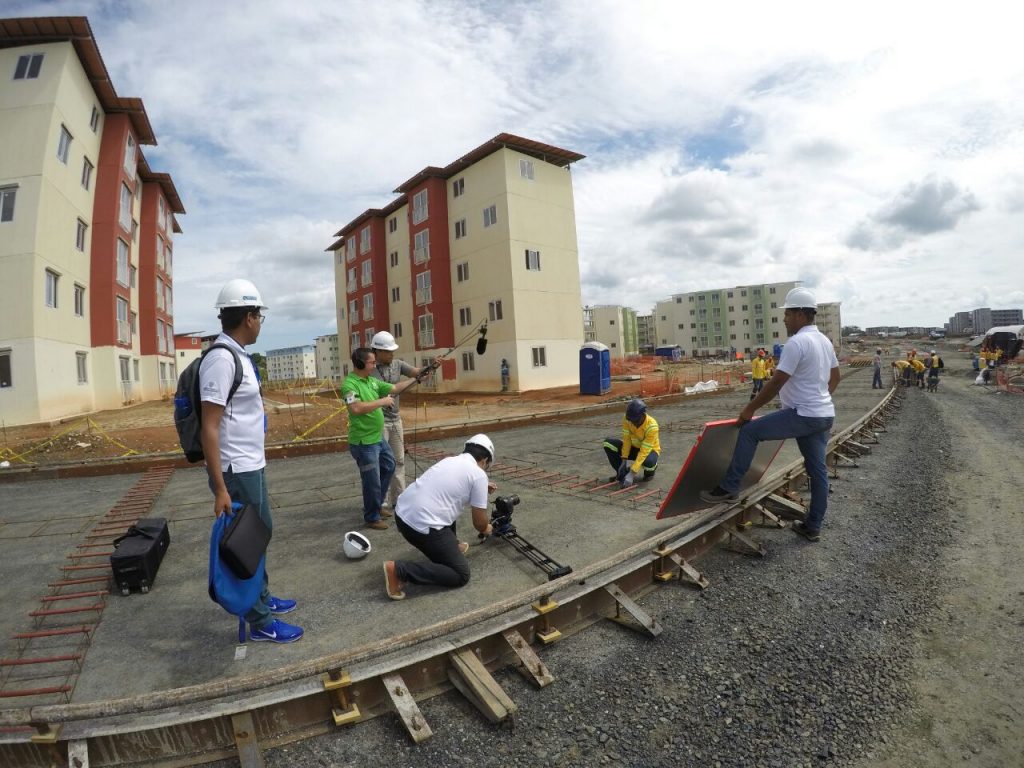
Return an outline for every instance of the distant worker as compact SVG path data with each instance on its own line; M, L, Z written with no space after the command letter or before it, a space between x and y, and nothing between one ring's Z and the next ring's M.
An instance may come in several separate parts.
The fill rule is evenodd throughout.
M804 521L794 523L793 530L810 541L818 541L827 507L829 488L825 459L829 433L834 422L835 412L832 395L840 381L839 365L832 343L814 324L817 308L815 296L805 288L794 288L787 294L784 306L784 324L790 337L783 350L776 373L755 399L740 412L736 423L741 427L730 464L723 478L713 490L700 492L701 501L716 503L737 499L742 480L749 469L760 441L795 438L811 485L811 506ZM777 393L781 402L781 409L754 420L754 413L773 399Z
M925 364L917 357L916 352L910 361L914 373L917 386L922 389L926 386L924 381L926 368Z
M763 387L766 376L766 353L764 349L758 349L756 355L752 361L752 375L753 385L749 400L753 400Z
M403 587L408 583L449 587L462 587L470 581L470 568L466 555L470 544L457 540L456 523L466 505L470 505L473 526L483 537L491 534L488 510L488 493L496 490L497 486L489 481L486 472L493 462L495 454L493 444L486 435L478 434L468 439L461 454L443 459L432 466L402 493L395 510L397 528L407 542L419 550L430 560L430 564L401 560L383 562L386 592L390 599L399 600L405 597Z
M897 385L904 386L908 386L910 373L912 372L912 367L908 359L898 359L891 364L894 371L895 378Z
M232 502L238 502L255 510L269 530L274 530L265 472L266 463L265 450L266 421L258 372L244 348L255 343L260 333L267 308L256 286L248 280L234 278L222 288L216 302L222 331L214 343L227 346L214 348L204 355L199 371L199 389L201 401L201 439L211 490L215 496L214 515L219 517L231 509ZM269 578L265 571L262 591L257 601L243 618L248 623L250 640L283 643L299 640L303 635L303 629L274 618L274 614L289 613L297 607L296 601L272 596L269 590ZM241 367L241 381L235 385L236 365Z
M882 389L883 387L881 379L882 361L882 349L877 348L873 360L873 378L872 389Z
M632 486L643 468L643 473L640 479L644 482L651 480L655 475L661 450L658 424L655 419L648 414L646 405L640 398L629 401L622 423L622 439L606 438L603 447L612 469L616 471L616 476L609 478L609 482L618 481L623 488Z
M944 363L942 359L938 354L936 350L932 349L930 355L930 363L928 373L928 384L927 389L933 392L937 391L940 369L944 368Z
M393 507L398 497L405 488L405 461L404 428L399 409L399 395L392 391L391 395L394 405L382 409L384 418L383 439L390 446L395 462L395 470L388 488L384 489L385 499L382 505L382 511ZM421 379L438 367L439 363L422 367L414 367L399 359L395 360L394 353L399 348L393 335L384 330L374 335L370 345L375 354L376 364L372 371L373 376L393 385L398 384L404 377Z
M389 445L384 439L384 408L394 406L394 397L418 381L413 377L394 385L373 375L376 365L376 356L372 349L360 346L350 354L354 368L342 383L341 396L347 407L349 418L349 451L359 470L362 492L364 522L368 528L384 531L388 526L380 517L392 515L388 512L382 513L381 506L395 470L395 458Z
M502 392L508 392L510 381L510 368L507 359L503 358L500 365L501 389Z

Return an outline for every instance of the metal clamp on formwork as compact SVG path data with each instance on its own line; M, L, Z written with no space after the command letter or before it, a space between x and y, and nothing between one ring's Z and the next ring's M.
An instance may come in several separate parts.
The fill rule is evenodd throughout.
M351 687L351 679L348 673L343 670L330 670L322 678L324 689L331 695L336 706L332 706L332 717L336 727L359 720L361 716L360 710L354 702L350 702L346 688Z
M535 631L536 636L545 644L549 644L557 640L561 637L561 632L557 629L551 626L548 613L558 607L558 603L546 595L541 597L538 601L531 604L531 606L542 619L542 628Z

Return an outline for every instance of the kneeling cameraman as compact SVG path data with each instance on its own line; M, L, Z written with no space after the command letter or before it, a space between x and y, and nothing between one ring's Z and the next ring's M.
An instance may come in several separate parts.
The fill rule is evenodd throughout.
M399 496L395 510L397 529L407 541L423 553L432 562L387 561L383 564L387 596L394 600L404 599L404 583L441 585L447 587L462 587L470 580L470 570L467 558L468 543L457 541L456 522L466 504L471 506L473 526L483 535L491 535L487 506L487 495L497 487L489 481L485 472L494 460L494 447L487 435L477 434L467 441L461 454L443 459L431 467Z

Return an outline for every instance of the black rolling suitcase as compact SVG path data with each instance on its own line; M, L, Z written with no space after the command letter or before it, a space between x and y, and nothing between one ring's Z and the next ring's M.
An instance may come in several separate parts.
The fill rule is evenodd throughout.
M115 549L110 558L113 577L122 595L127 595L134 589L146 594L152 586L170 541L168 527L166 518L150 518L139 520L122 536L114 540Z

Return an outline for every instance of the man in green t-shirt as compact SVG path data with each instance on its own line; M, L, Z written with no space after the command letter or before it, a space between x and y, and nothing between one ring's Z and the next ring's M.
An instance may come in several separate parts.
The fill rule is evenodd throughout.
M382 511L381 506L395 470L396 463L391 448L383 438L384 415L382 408L394 406L392 394L398 395L419 379L411 378L394 385L372 376L376 361L374 351L364 346L352 351L353 370L342 383L341 394L349 413L349 450L359 469L362 488L364 521L367 527L377 530L387 529L388 525L382 520L382 516L390 517L393 513Z

